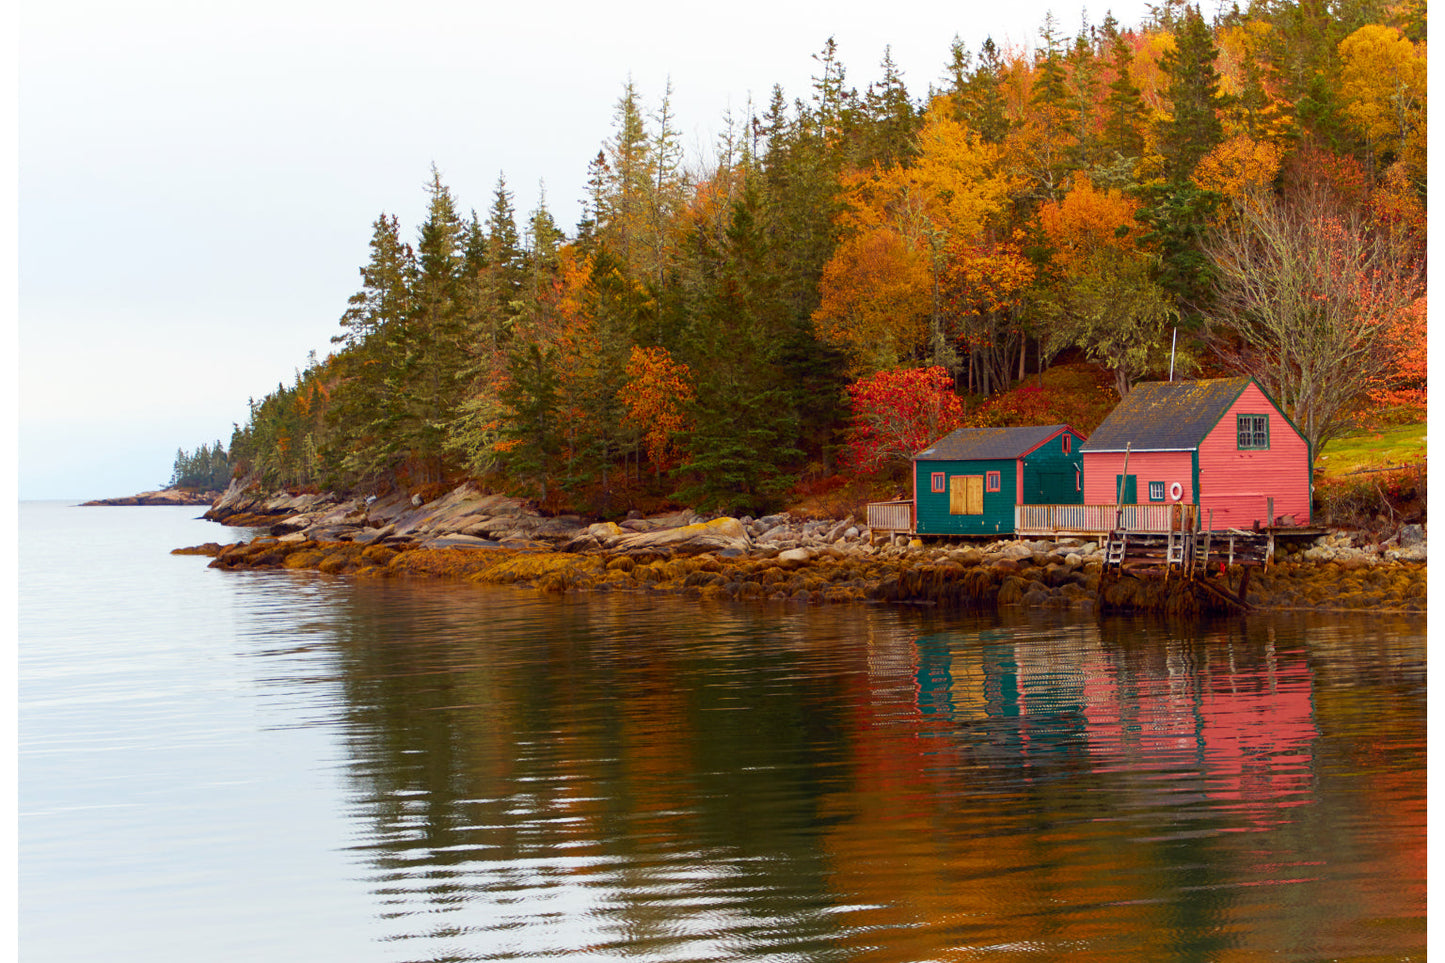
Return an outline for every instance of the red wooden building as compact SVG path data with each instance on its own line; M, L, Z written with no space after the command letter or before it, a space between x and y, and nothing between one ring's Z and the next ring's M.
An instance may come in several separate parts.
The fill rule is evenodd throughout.
M1283 411L1248 376L1183 382L1152 382L1136 385L1082 446L1084 504L1197 505L1199 527L1216 530L1302 525L1310 522L1311 483L1309 446Z

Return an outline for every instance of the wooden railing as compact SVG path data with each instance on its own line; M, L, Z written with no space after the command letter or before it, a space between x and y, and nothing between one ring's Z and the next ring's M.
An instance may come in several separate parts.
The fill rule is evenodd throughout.
M1195 506L1176 503L1172 504L1039 505L1020 505L1015 507L1015 532L1020 535L1045 534L1101 535L1117 529L1154 532L1189 531L1195 527Z
M867 503L867 525L874 532L911 532L913 528L913 500Z

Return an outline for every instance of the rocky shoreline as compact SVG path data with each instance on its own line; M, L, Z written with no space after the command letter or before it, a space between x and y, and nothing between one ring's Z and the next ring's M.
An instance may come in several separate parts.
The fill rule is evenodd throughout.
M177 553L212 555L212 567L227 569L288 568L372 578L418 575L533 587L546 591L623 591L795 603L878 602L986 607L1017 605L1086 613L1101 608L1187 615L1214 610L1218 603L1205 593L1181 592L1157 578L1124 577L1097 594L1103 558L1097 543L1082 539L1000 541L982 545L879 542L855 520L804 520L783 513L762 518L702 517L691 512L592 524L576 516L541 517L522 500L463 486L429 500L402 492L383 497L343 498L330 494L260 493L236 483L203 516L229 525L268 529L248 542L177 549ZM1278 551L1275 564L1252 573L1248 601L1256 608L1424 612L1427 604L1424 526L1406 526L1384 543L1367 542L1356 533L1336 532ZM1232 586L1242 573L1225 573Z
M81 507L112 506L212 506L224 493L214 491L199 492L171 489L163 489L134 495L93 500L82 503Z

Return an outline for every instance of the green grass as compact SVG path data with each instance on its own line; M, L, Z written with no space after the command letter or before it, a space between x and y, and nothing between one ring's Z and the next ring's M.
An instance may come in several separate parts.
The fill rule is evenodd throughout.
M1393 427L1376 432L1368 431L1346 437L1338 438L1326 444L1315 465L1327 477L1338 477L1364 470L1375 470L1417 463L1426 460L1426 423L1420 422Z

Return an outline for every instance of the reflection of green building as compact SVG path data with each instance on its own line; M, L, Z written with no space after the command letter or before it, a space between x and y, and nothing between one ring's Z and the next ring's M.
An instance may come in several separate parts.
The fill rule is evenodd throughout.
M1016 504L1082 504L1081 457L1078 450L1084 437L1066 425L1001 428L960 428L914 456L915 531L920 534L951 535L994 535L1014 533Z

